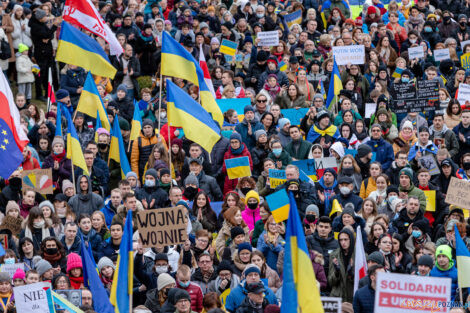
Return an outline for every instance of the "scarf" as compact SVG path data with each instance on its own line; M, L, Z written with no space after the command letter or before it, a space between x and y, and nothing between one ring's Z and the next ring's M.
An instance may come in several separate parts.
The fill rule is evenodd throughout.
M334 189L335 189L337 185L337 181L336 178L332 186L329 186L329 187L325 185L323 177L319 180L319 182L320 186L325 190L323 190L325 197L325 202L324 204L325 208L325 212L327 212L328 216L331 209L331 199L333 196Z
M141 31L140 35L141 39L145 42L151 42L153 40L153 36L152 34L148 35L144 33L146 32L142 31Z
M77 277L73 277L69 275L69 278L72 289L80 289L84 282L84 280L83 276Z
M336 139L340 137L339 131L337 127L335 125L331 124L326 128L323 130L318 127L316 123L313 126L313 131L314 131L311 135L310 133L308 134L312 136L311 141L312 143L316 141L319 137L324 137L328 135Z
M271 87L267 82L264 86L264 90L266 90L273 100L278 95L281 90L281 88L279 84L277 82L276 85L273 87Z
M65 150L61 153L56 155L56 154L52 152L51 155L54 161L58 161L59 162L63 160L66 155L66 151Z
M202 277L203 275L203 280L207 282L209 282L214 272L214 268L212 266L209 271L205 272L205 273L201 271Z
M60 259L61 261L62 256L60 252L55 253L57 254L51 255L44 252L44 256L43 258L52 264L58 262Z
M113 280L112 278L110 279L107 278L102 275L100 275L101 280L105 287L107 288L107 287L112 285Z
M354 133L359 141L361 141L365 139L368 135L366 130L367 129L363 128L363 131L360 133L357 132L355 128L354 131Z
M411 134L407 135L402 131L400 131L400 136L407 142L409 142L412 138L414 134L412 133L414 132L410 132L410 133Z
M7 312L7 307L10 302L11 298L13 294L11 290L10 292L3 294L5 293L0 293L0 302L2 306L3 310L3 312Z
M41 238L43 239L47 237L51 236L50 233L49 228L44 227L42 228L41 229L42 233L42 237ZM31 229L27 226L25 229L25 237L27 237L34 241L33 236Z
M241 143L239 148L237 149L233 149L230 145L230 150L232 154L236 155L240 155L243 151L244 149L244 145L245 144Z

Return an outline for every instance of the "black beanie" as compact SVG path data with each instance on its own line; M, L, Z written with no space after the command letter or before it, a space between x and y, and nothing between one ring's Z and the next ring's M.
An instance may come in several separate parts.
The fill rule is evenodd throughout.
M245 235L244 229L239 226L236 226L231 229L231 238L232 240L236 238L237 236L242 234Z

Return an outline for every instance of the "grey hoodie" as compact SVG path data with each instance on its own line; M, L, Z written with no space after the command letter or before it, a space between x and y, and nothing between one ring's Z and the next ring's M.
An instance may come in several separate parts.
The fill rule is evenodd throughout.
M76 181L76 189L79 193L75 195L70 199L68 203L72 208L73 212L78 216L83 213L89 214L90 215L94 212L103 208L104 202L101 196L92 192L92 186L91 181L89 177L85 175L80 175ZM88 182L88 190L87 194L81 194L80 183L82 177L87 178Z

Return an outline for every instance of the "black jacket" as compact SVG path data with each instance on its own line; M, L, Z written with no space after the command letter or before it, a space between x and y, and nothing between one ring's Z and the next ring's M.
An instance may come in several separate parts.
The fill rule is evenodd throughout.
M306 209L308 205L313 204L318 205L318 201L317 192L315 186L307 182L300 181L299 188L299 196L296 200L297 208L299 212L302 221L305 216ZM283 184L276 187L276 191L283 189L283 188L287 190L287 184Z
M339 247L338 242L334 237L333 232L330 232L329 237L325 239L318 236L318 231L306 237L307 245L309 250L314 250L322 254L324 258L324 264L323 266L325 270L325 274L328 275L329 263L329 257L330 253Z
M51 40L53 39L55 31L57 30L57 26L53 25L50 29L46 24L41 22L37 20L34 13L29 21L28 25L31 29L31 38L33 42L34 48L34 56L36 60L39 64L49 61L53 61L53 49ZM47 42L42 41L47 39Z
M138 200L142 201L145 199L150 208L147 209L155 209L164 207L164 206L168 199L168 196L166 192L161 188L157 186L150 187L146 186L143 186L143 187L136 189L136 196ZM153 200L155 200L153 206L150 207L150 205Z
M128 74L132 68L133 72L133 75L131 75L132 82L134 86L134 94L136 98L140 94L140 90L139 85L137 79L141 74L141 68L139 60L133 55L129 60L128 67ZM124 77L123 66L123 60L122 62L123 54L113 60L113 65L117 70L116 74L114 78L114 88L116 89L122 82ZM132 117L133 109L129 120L129 122Z
M112 101L109 105L114 107L119 110L119 115L130 123L133 117L134 108L134 104L128 97L124 97L126 98L120 99L116 98L116 100Z

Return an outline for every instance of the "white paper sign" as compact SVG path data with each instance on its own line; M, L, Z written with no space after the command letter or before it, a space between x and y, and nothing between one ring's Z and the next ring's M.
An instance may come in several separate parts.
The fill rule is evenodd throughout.
M408 52L409 60L411 60L417 58L424 58L424 52L423 47L419 46L417 47L408 48Z
M1 265L0 272L7 272L10 276L12 278L18 268L22 269L24 272L24 263L15 263L13 264L3 264Z
M457 100L459 101L460 105L463 105L467 103L465 102L470 102L470 85L468 84L466 84L460 83L458 90Z
M52 302L51 288L51 284L44 282L38 282L40 283L29 284L24 286L14 287L13 289L15 297L15 303L17 312L26 313L51 313L50 307L49 308L48 297ZM53 308L52 304L51 308Z
M414 313L418 311L423 312L436 312L445 313L450 311L450 307L444 305L451 302L451 278L426 277L414 275L409 275L379 272L376 285L374 312L387 313Z
M324 313L341 313L342 311L342 299L338 297L321 297L321 300L323 305Z
M348 46L341 46L333 47L333 54L336 61L337 65L341 65L354 64L361 65L365 63L365 50L364 45L352 45Z
M461 49L463 50L466 45L470 44L470 40L466 40L468 41L462 41L461 44Z
M262 46L267 46L272 47L270 46L275 46L279 45L279 35L278 31L269 31L265 32L260 32L257 34L257 38L261 39L259 45Z
M375 113L376 107L377 105L374 103L366 103L365 110L365 118L369 118Z
M450 55L449 48L444 48L446 49L442 49L434 50L434 57L435 61L440 61L450 59Z

